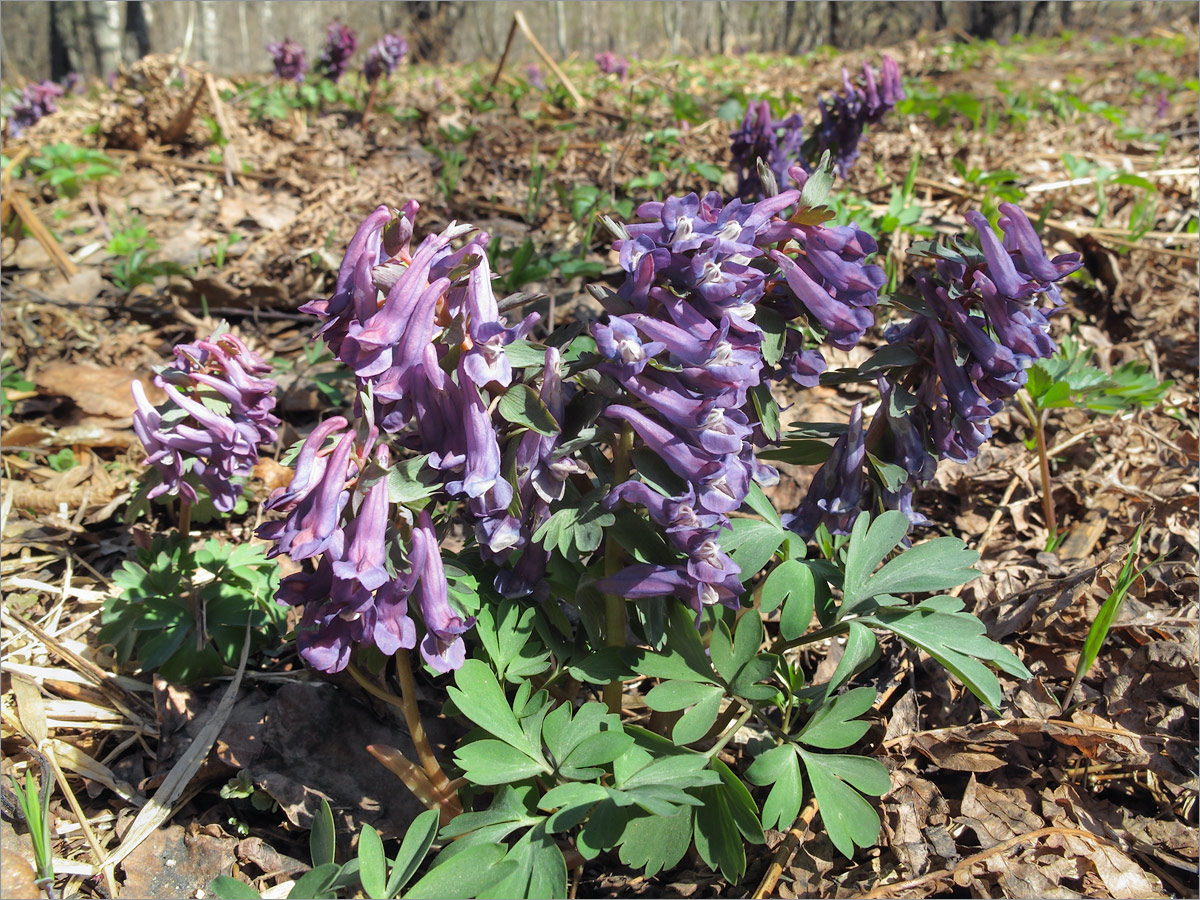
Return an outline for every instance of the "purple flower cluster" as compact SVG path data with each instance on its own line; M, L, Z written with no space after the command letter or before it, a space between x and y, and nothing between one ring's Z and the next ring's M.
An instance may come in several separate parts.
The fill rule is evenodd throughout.
M851 81L848 71L843 69L844 95L832 94L828 100L819 100L821 120L810 139L815 149L808 156L813 159L819 158L826 150L831 152L840 175L845 178L850 167L859 155L858 145L866 125L875 124L902 99L906 96L901 86L899 70L894 60L886 54L882 57L881 68L878 78L868 63L863 64L863 76L858 86Z
M364 67L364 75L369 83L373 83L383 76L392 74L409 51L409 44L404 37L396 33L389 33L380 38L368 51Z
M323 446L334 432L346 429L345 419L332 419L311 435L297 458L294 484L267 504L288 513L286 521L265 526L262 535L277 542L277 550L297 560L319 558L314 572L294 577L280 597L290 603L306 603L305 620L313 631L299 646L311 665L328 670L344 667L353 643L375 645L386 652L415 643L415 630L406 623L407 598L416 590L426 633L420 649L430 665L444 672L462 665L464 649L459 635L473 624L451 610L437 542L427 515L417 519L407 551L409 574L390 576L386 563L397 543L380 523L406 514L391 512L384 487L363 488L368 464L385 471L390 453L380 438L423 456L447 497L461 501L485 554L506 555L525 544L576 464L555 454L556 439L526 431L517 449L518 495L526 513L521 522L509 513L515 487L502 475L501 433L493 419L491 397L513 383L512 366L503 347L527 333L536 315L511 328L501 320L486 254L488 235L480 233L456 250L450 244L473 228L454 224L412 246L417 205L414 200L398 211L380 205L363 223L351 240L331 296L300 307L323 319L319 333L339 359L354 372L360 390L358 409L370 428L362 442L346 431L332 448ZM547 353L541 400L561 423L563 404L557 354ZM362 500L350 501L355 489Z
M629 69L629 63L627 59L617 55L611 51L606 51L595 54L594 60L603 74L617 75L619 81L624 81Z
M275 382L264 377L271 367L232 334L214 334L209 339L175 346L176 361L156 375L154 383L165 391L169 401L157 409L150 403L139 380L131 384L136 407L132 426L149 454L146 462L155 466L163 480L148 493L149 498L174 493L191 503L197 502L196 480L207 489L217 510L232 511L243 488L231 479L250 475L258 459L258 444L274 442L279 421L273 414Z
M286 37L283 42L270 42L266 47L267 51L271 54L276 75L283 80L299 82L304 81L304 74L307 69L307 64L303 47Z
M780 121L773 121L767 100L749 104L741 129L732 134L732 161L739 177L737 195L745 201L764 197L763 185L757 171L757 161L762 160L775 175L777 185L786 186L788 169L798 162L804 139L802 131L802 117L797 112Z
M907 479L895 490L880 488L880 505L904 511L915 525L927 521L912 508L913 490L933 477L938 459L969 461L992 434L990 420L1025 383L1029 365L1054 353L1055 345L1049 334L1049 317L1063 305L1056 282L1080 268L1080 254L1071 253L1048 259L1028 218L1017 206L1000 204L1001 241L981 213L971 212L965 217L978 233L981 251L959 243L930 250L936 268L915 273L922 304L914 304L915 315L908 323L887 329L888 342L909 345L920 360L897 385L881 379L882 446L871 451L903 469ZM803 535L811 535L822 521L834 534L848 531L866 495L862 468L866 450L863 429L852 421L850 430L837 443L789 525Z
M9 122L9 133L11 137L17 137L27 128L31 126L45 116L56 111L55 98L63 96L63 89L51 80L27 85L24 89L21 100L14 104Z
M297 636L298 651L309 666L331 673L346 668L353 645L374 646L387 655L417 646L417 627L409 612L410 599L420 612L426 630L419 649L430 666L442 673L460 667L466 656L462 635L475 621L457 614L449 604L447 581L434 528L428 510L415 517L391 503L386 474L391 455L372 425L363 440L349 429L347 419L336 415L315 428L300 447L291 484L274 492L265 507L286 513L286 518L260 526L259 536L276 543L268 555L288 554L294 561L314 560L314 570L295 573L283 579L276 597L282 603L305 606ZM400 550L402 532L407 534L404 569L398 567L393 555Z
M356 50L358 45L356 34L350 27L335 21L328 24L325 46L317 64L318 71L334 82L338 82L348 69L350 59Z
M862 256L876 248L858 229L798 225L778 215L800 199L800 191L790 190L758 203L724 202L717 193L643 204L637 214L651 221L627 226L629 237L615 243L627 279L618 291L604 300L609 320L591 329L603 361L597 369L622 387L626 400L608 407L605 416L622 421L686 484L682 494L667 498L638 480L617 485L605 502L611 506L622 500L643 505L685 561L673 566L635 564L600 581L601 589L629 598L676 594L697 610L717 602L733 603L742 590L738 566L719 549L720 534L749 493L751 480L770 485L778 474L755 457L754 444L765 441L749 394L754 388L785 373L804 382L804 369L815 379L825 364L818 351L803 349L799 334L774 373L763 359L764 332L753 320L761 307L789 320L806 314L824 325L836 346L858 338L868 325L883 271L863 264ZM792 175L803 184L806 175L797 168Z

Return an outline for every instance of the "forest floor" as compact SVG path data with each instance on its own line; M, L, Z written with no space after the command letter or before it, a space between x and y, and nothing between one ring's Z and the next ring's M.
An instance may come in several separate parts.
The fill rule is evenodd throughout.
M402 833L413 801L362 749L404 726L348 678L316 696L293 651L249 666L235 705L221 705L229 679L205 686L172 686L144 671L121 669L95 638L102 603L121 590L112 577L146 537L172 525L160 506L130 526L124 518L145 458L131 428L130 379L148 380L176 343L206 335L222 319L277 364L285 423L275 455L345 397L348 382L320 352L300 303L329 293L348 236L375 205L420 201L422 230L466 220L492 233L505 287L542 293L543 323L588 315L585 281L618 282L620 271L594 218L601 211L628 218L637 202L675 192L733 189L728 143L749 98L773 97L777 112L805 111L867 57L819 53L800 59L739 58L635 63L625 83L581 61L565 67L583 102L578 106L548 70L546 92L530 87L523 66L510 66L490 92L490 67L408 68L391 78L364 120L364 96L353 89L304 96L261 79L235 82L150 57L116 82L61 101L61 109L4 146L4 206L53 232L47 243L9 226L3 238L4 431L2 460L3 772L38 771L27 748L40 742L60 777L49 807L62 896L195 897L231 866L277 897L307 859L305 797L330 796L349 828L371 820L389 840ZM892 48L910 97L871 134L835 202L881 242L881 259L902 285L911 240L964 231L964 211L1009 198L1030 212L1052 253L1081 251L1087 266L1067 283L1055 335L1072 335L1104 370L1142 361L1154 379L1174 381L1157 406L1115 416L1062 408L1048 415L1054 505L1065 539L1051 552L1029 422L1015 405L995 420L996 437L970 465L945 465L918 501L940 532L958 535L981 553L981 576L960 594L1035 676L1024 684L1007 678L999 716L914 651L886 654L864 677L881 686L879 712L865 745L892 770L879 846L846 863L811 816L751 850L745 877L731 885L695 860L648 880L604 856L584 867L579 896L1070 897L1197 896L1197 874L1198 232L1196 33L1190 32L992 45L925 41ZM212 753L190 767L164 826L130 842L129 824L206 727L226 716ZM1061 706L1092 622L1132 553L1140 568L1106 644L1065 710ZM195 524L197 536L249 541L279 467L266 461L248 486L249 510L224 522ZM818 388L807 418L843 419L857 398L851 389ZM269 801L262 810L226 788L246 768ZM842 649L835 643L809 652L806 667L832 670ZM804 473L777 489L777 505L791 509L808 481ZM6 868L20 845L3 824ZM426 710L437 717L439 693L427 684Z

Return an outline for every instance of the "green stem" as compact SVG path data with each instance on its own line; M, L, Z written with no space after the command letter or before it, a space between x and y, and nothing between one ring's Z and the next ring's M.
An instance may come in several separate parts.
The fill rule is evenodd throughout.
M192 513L192 504L187 500L180 496L180 502L177 526L180 537L186 541L190 532Z
M755 712L753 706L746 706L743 712L736 722L725 731L720 738L705 754L708 758L714 758L729 742L735 735L747 722ZM733 709L733 704L729 707Z
M1034 409L1027 396L1025 391L1021 391L1018 395L1022 407L1030 421L1033 429L1039 461L1043 512L1051 544L1056 539L1058 531L1052 489L1048 453L1044 425L1044 415L1042 411Z
M605 642L608 647L624 646L626 625L625 598L607 593L605 599ZM633 428L625 422L618 442L613 449L613 487L626 481L629 477L634 436ZM604 570L606 576L614 575L620 568L622 551L614 536L610 534L605 537ZM604 686L603 699L610 712L619 714L621 707L622 686L620 680L613 680Z

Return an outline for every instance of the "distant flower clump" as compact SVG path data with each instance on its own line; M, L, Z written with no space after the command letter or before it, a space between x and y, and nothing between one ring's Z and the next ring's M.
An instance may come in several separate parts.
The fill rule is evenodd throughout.
M15 137L45 116L58 110L54 99L63 95L63 89L54 82L46 81L26 86L23 91L22 99L14 104L9 122L9 135Z
M299 82L304 81L304 74L307 69L307 64L303 47L286 37L283 42L271 42L266 48L272 57L276 75L283 80Z
M801 115L797 112L779 121L773 121L767 99L749 105L740 130L731 134L733 163L739 177L738 196L746 201L763 197L763 187L757 171L757 160L763 160L774 175L778 186L785 187L787 183L787 169L798 161L804 140Z
M526 77L530 84L535 88L539 90L545 91L547 86L545 80L542 70L535 63L531 63L525 66Z
M389 33L380 38L368 51L364 67L364 75L368 82L374 82L383 76L392 74L409 51L409 44L404 37L396 33Z
M601 72L605 74L612 74L617 76L619 80L623 81L628 73L629 64L628 60L615 54L611 51L606 51L595 54L594 59Z
M895 61L886 54L882 57L881 68L878 78L868 63L863 64L863 77L857 85L851 81L848 71L843 69L843 95L833 94L827 99L818 100L822 118L812 137L815 147L809 158L819 158L824 151L829 150L841 177L845 178L850 167L859 155L858 145L866 125L878 123L895 104L906 96L901 86L899 70Z
M317 70L336 83L348 69L350 59L356 50L358 43L355 32L347 26L335 21L328 24L325 47L317 64Z
M132 427L148 452L147 463L154 465L163 480L147 494L151 498L170 493L194 504L198 499L195 480L208 490L215 508L225 513L233 509L242 489L233 479L249 476L258 460L258 445L275 441L279 419L273 415L275 382L265 377L272 367L237 338L225 332L191 344L180 344L174 348L176 360L157 374L153 382L167 394L167 402L156 409L150 402L139 380L131 383L136 406Z

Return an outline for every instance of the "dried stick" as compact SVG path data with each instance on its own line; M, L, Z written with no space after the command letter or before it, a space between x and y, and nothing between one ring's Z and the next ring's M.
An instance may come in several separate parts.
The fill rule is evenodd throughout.
M515 10L514 15L514 22L555 75L563 84L572 98L576 106L582 108L586 105L583 98L570 80L538 40L529 27L521 10Z
M1073 828L1052 826L1034 830L1014 837L985 850L963 859L951 869L940 870L912 879L878 885L864 896L865 900L879 900L890 897L897 892L911 890L954 878L956 874L963 872L993 856L1006 853L1014 847L1049 836L1056 835L1078 837L1108 846L1113 846L1110 842L1088 831Z
M65 277L69 278L75 275L79 270L39 219L28 200L19 189L14 188L7 191L9 207L21 220Z
M811 797L796 823L792 826L778 848L772 861L753 895L753 900L762 900L773 892L783 871L784 866L807 835L817 809L815 799Z
M226 140L222 154L227 186L235 186L235 174L240 174L240 162L224 112L223 106L213 78L211 72L205 72L203 77L214 109L214 116L221 131Z

